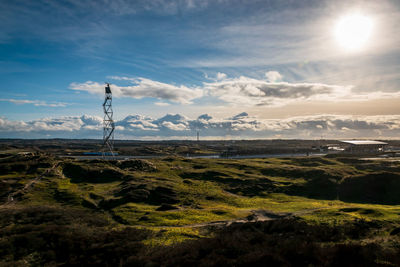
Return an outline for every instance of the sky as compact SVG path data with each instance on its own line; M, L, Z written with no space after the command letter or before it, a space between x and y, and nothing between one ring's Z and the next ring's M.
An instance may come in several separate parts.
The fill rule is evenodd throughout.
M306 139L325 138L341 139L347 138L395 139L400 136L400 44L400 2L396 0L367 1L363 0L326 1L322 0L125 0L59 0L0 0L0 91L0 138L102 138L102 107L105 81L111 83L116 128L115 139L195 139L198 130L202 139L298 138Z

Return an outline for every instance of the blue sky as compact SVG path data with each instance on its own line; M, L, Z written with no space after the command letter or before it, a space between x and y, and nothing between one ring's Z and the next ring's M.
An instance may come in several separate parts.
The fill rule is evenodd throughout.
M35 137L72 136L70 132L53 129L46 123L68 117L101 116L102 88L104 81L111 82L114 93L115 119L122 123L127 116L137 114L159 118L169 113L183 115L190 121L205 113L210 113L215 120L228 120L243 111L265 124L265 120L308 120L320 116L336 116L339 121L355 116L369 125L383 123L387 126L388 121L377 123L379 116L390 116L391 122L400 111L398 101L400 97L400 39L397 35L400 22L400 3L396 1L297 1L291 0L271 1L208 0L102 1L86 1L17 0L13 1L0 1L0 76L1 80L0 137L13 137L19 135L9 129L25 123L41 125L46 120L44 128L23 128L28 132L36 131ZM374 23L371 35L363 47L350 51L341 47L334 35L335 26L341 18L350 14L362 14ZM270 133L270 127L248 133L243 137L269 137L283 133ZM130 125L120 130L120 138L141 135L134 130L124 132ZM354 127L352 134L357 137L367 136ZM162 134L159 128L160 136L174 135L181 136L179 132ZM389 137L394 136L393 131L384 134ZM174 126L175 131L184 129ZM74 134L79 135L80 128Z

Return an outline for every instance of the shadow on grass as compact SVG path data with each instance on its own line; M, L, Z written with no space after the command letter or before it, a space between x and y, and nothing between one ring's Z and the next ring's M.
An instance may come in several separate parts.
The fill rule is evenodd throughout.
M295 219L283 219L281 220L242 224L235 224L216 233L214 237L188 241L177 245L172 248L161 248L156 251L147 259L156 265L171 266L377 266L378 262L383 261L397 266L400 262L400 254L396 251L387 251L377 243L362 244L361 240L370 236L372 232L381 226L373 222L359 221L331 227L326 225L310 225ZM346 243L341 243L346 240Z
M207 171L203 172L190 172L179 174L184 179L193 179L197 180L210 181L222 184L225 190L229 192L242 195L251 197L254 196L259 196L274 192L275 187L273 182L267 178L255 179L246 179L234 178L229 175L222 172L214 171Z
M398 266L400 262L400 253L396 250L387 249L379 243L371 241L366 244L362 243L364 239L372 240L376 230L382 229L382 225L377 222L369 222L361 220L333 226L323 225L311 225L297 218L242 224L235 224L215 231L212 238L202 238L188 241L170 246L147 247L143 241L160 234L144 229L129 227L115 228L99 213L95 213L82 209L73 209L42 207L32 207L16 210L0 210L0 264L11 266L20 265L43 266L263 266L267 264L273 266ZM392 244L398 246L399 240L396 236L399 231L395 229L391 231Z
M108 183L116 181L122 180L124 174L118 171L111 168L105 166L87 165L83 165L75 163L66 163L63 167L63 172L65 176L71 179L71 182L76 183L86 182L93 183Z
M400 204L400 175L398 174L387 172L381 172L375 173L346 178L340 185L339 190L339 196L340 200L348 202L380 204L395 205Z

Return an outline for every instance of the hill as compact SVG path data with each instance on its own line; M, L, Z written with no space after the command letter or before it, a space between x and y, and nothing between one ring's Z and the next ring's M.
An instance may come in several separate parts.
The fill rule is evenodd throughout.
M299 265L328 265L351 253L366 263L382 264L386 266L398 263L400 196L400 164L395 161L375 161L344 157L322 157L267 159L190 159L178 157L168 157L145 160L106 161L100 160L80 161L39 153L30 154L4 153L0 156L0 218L0 256L2 264L53 265L95 264L128 265L153 262L172 266L197 263L201 265L218 265L224 262L235 265L267 261L282 265L292 265L297 262L289 259L296 256L300 259Z

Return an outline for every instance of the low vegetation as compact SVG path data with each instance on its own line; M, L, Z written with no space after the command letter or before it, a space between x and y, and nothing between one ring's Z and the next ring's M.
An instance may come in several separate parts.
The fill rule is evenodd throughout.
M0 157L0 201L0 265L111 265L129 265L151 263L155 265L246 265L267 262L276 265L326 266L333 265L364 266L369 265L394 266L399 264L400 206L400 163L393 161L376 161L342 157L316 157L269 159L193 159L170 157L142 160L109 161L95 160L80 161L38 153L29 154L3 153ZM341 262L350 255L354 262Z

